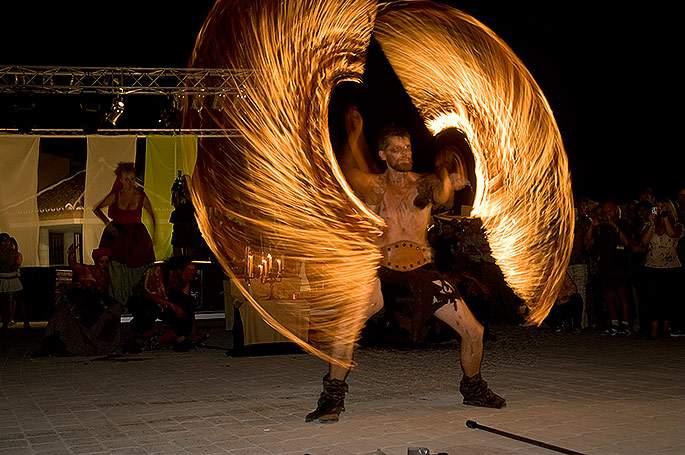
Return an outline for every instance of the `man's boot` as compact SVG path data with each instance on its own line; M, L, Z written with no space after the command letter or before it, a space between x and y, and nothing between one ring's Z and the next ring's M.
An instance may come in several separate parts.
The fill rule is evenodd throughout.
M332 379L327 373L323 380L323 390L317 404L317 408L305 417L305 422L310 422L317 420L321 423L333 423L338 421L340 413L344 411L344 402L345 396L348 390L348 385L344 380Z
M463 400L463 404L467 405L494 408L498 409L506 406L506 400L493 392L488 386L486 381L483 380L480 374L478 374L469 378L465 376L462 379L460 385L460 391L464 398Z

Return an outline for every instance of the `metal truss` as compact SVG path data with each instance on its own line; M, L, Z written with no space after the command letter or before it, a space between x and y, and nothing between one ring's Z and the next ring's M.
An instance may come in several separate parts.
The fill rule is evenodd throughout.
M0 67L0 94L76 95L81 94L116 95L209 95L244 96L243 90L253 71L249 69L185 69L151 68L97 67L2 66Z
M126 135L142 137L146 137L150 135L193 135L206 138L220 138L229 139L242 137L238 130L206 129L174 129L170 128L142 129L125 129L107 128L98 130L91 135L104 135L111 136ZM35 128L27 132L11 128L0 128L0 135L27 135L58 138L69 138L86 137L90 134L85 134L83 129L75 129L71 128L59 129Z

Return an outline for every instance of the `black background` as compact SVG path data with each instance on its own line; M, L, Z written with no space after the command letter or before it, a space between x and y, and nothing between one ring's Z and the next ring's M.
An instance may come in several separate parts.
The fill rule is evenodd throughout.
M490 27L508 43L528 67L544 91L555 113L569 154L575 191L578 196L632 198L641 186L649 184L668 197L685 182L685 161L681 137L682 79L678 69L681 58L678 13L670 7L652 1L636 7L605 5L601 2L509 2L452 1L448 3L473 15ZM113 2L17 2L3 2L3 25L0 29L0 64L99 66L185 67L187 63L197 34L213 2L209 0L170 2L155 0L122 1Z

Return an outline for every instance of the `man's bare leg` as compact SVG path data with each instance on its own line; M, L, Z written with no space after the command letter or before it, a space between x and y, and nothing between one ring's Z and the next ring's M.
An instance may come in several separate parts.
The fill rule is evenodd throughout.
M480 373L480 369L483 356L483 339L484 329L482 325L474 316L463 300L459 300L457 304L458 310L455 310L455 305L451 303L445 305L440 308L434 313L436 317L447 324L457 332L461 338L461 366L465 376L470 377L474 376Z
M480 371L483 355L483 340L484 328L474 316L463 300L459 299L454 304L450 303L443 306L434 313L436 317L452 327L461 337L461 354L460 361L464 375L459 389L464 397L464 404L488 407L500 408L506 405L506 401L487 388L487 383L480 377Z
M323 379L323 391L320 396L316 409L308 414L305 418L305 422L317 421L321 423L333 423L339 421L339 414L344 411L344 399L348 389L346 379L351 369L342 367L337 365L329 364L329 371ZM377 313L383 306L380 282L376 280L371 296L369 308L366 318L367 320ZM334 358L352 361L354 350L354 343L341 342L333 346L331 353Z

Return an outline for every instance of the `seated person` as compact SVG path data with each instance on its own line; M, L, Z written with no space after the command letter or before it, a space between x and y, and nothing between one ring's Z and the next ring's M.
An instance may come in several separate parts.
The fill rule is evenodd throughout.
M99 355L112 353L119 343L120 331L121 305L108 295L109 281L108 269L109 261L109 250L102 248L93 250L92 255L95 265L77 264L74 244L68 250L69 265L74 273L74 284L57 303L54 314L47 326L45 339L42 341L41 348L35 355Z
M168 259L162 264L152 266L145 273L143 281L129 301L129 308L133 316L132 326L136 338L127 343L126 350L130 352L141 352L140 341L149 340L155 336L155 322L158 318L165 323L168 330L159 338L159 342L173 344L176 351L187 351L193 347L191 336L193 331L194 319L194 300L190 293L190 285L196 273L196 267L188 256L176 256Z

